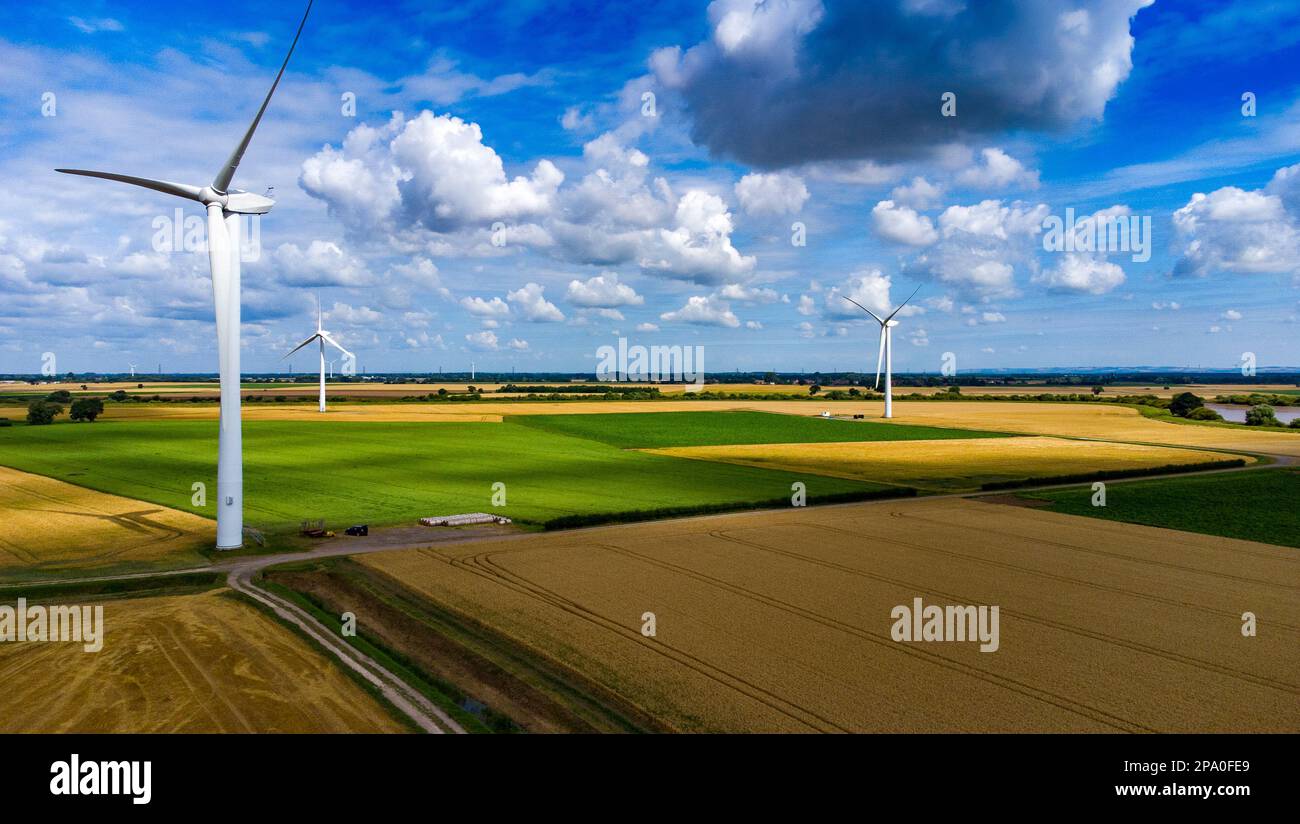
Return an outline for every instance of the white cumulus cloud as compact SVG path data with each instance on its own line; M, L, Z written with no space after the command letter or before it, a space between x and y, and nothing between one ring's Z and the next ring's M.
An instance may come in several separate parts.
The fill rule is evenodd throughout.
M921 215L907 206L897 205L891 200L884 200L876 204L872 211L872 216L876 233L884 239L897 243L914 246L927 246L938 240L939 235L929 217Z
M733 328L740 326L740 321L730 309L726 302L711 296L692 296L682 308L660 314L661 320L699 325L709 325Z
M779 215L798 213L810 196L809 192L803 180L794 174L786 173L752 173L744 176L735 186L735 192L742 209L749 214L758 215Z

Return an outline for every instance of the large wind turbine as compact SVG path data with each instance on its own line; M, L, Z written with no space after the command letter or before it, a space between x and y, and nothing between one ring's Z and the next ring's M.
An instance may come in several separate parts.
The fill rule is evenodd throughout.
M266 215L275 203L269 198L232 188L230 184L289 62L312 5L310 1L279 72L250 125L210 185L204 187L105 172L70 169L56 169L63 173L113 180L196 201L204 205L208 218L207 244L213 287L220 376L220 412L218 470L217 549L234 549L243 543L242 495L242 448L240 414L240 215Z
M841 297L868 313L880 324L881 328L875 387L879 388L882 362L884 366L885 384L885 405L884 418L892 418L892 329L899 324L894 318L919 290L919 286L908 298L886 317L882 318L870 310L845 295Z
M305 347L314 341L319 343L320 374L319 383L319 412L324 413L326 409L326 397L325 392L326 382L325 363L325 344L329 343L349 358L355 357L330 336L329 332L325 331L322 326L323 320L319 300L318 301L318 318L316 331L283 357L282 360L286 359Z

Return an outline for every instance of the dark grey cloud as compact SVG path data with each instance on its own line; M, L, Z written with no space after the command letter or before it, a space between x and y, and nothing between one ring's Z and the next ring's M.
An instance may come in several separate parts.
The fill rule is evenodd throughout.
M692 139L715 154L769 169L808 162L862 159L893 161L919 157L938 146L1016 130L1057 130L1083 119L1100 117L1106 103L1131 69L1130 17L1152 0L971 0L717 0L709 6L712 38L685 51L669 49L657 51L650 61L660 84L678 93L691 120ZM941 117L941 96L947 91L957 95L957 117Z

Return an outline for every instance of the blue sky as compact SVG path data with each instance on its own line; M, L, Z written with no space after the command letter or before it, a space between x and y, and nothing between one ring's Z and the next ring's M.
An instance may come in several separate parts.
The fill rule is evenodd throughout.
M278 206L260 222L256 259L244 262L244 371L282 371L280 357L309 331L318 294L330 327L368 371L498 369L583 371L594 367L598 347L623 336L638 344L704 344L709 370L862 370L874 364L876 329L843 295L880 310L922 287L897 334L896 369L937 371L945 352L956 353L959 369L1105 365L1235 366L1247 350L1264 366L1300 365L1300 60L1300 11L1293 3L896 0L871 4L809 0L632 3L566 2L357 3L321 0L234 183L258 194L273 186ZM112 183L54 175L53 167L91 168L201 184L211 180L270 84L302 10L294 3L167 6L153 3L53 2L4 10L0 36L0 340L0 373L39 371L42 353L56 353L59 371L125 371L127 361L173 371L216 371L207 256L159 245L159 224L203 216L199 205ZM1150 221L1150 254L1045 251L1044 221L1067 212ZM955 93L955 116L944 117L943 93ZM1243 93L1254 94L1255 116L1243 114Z

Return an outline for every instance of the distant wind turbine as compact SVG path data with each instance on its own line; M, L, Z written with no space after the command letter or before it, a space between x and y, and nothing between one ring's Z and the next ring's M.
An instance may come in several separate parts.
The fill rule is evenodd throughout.
M317 342L319 346L320 377L319 382L319 412L324 413L326 409L326 391L325 386L326 372L325 346L327 342L348 357L355 357L330 336L329 332L325 331L322 326L323 319L318 299L318 318L316 331L309 337L284 356L282 360L286 359L313 342Z
M135 378L135 373L136 365L132 363L128 363L131 378Z
M206 207L208 219L207 245L212 278L217 332L221 399L219 433L218 468L217 549L235 549L243 544L242 471L242 440L240 416L240 215L267 214L276 203L269 198L232 188L230 184L289 62L312 6L310 1L279 72L250 125L210 185L204 187L105 172L58 168L58 172L117 181L200 202Z
M920 289L919 285L908 298L886 317L882 318L870 310L845 295L841 297L868 313L880 324L881 329L875 387L879 388L882 362L884 366L885 384L885 405L884 418L892 418L892 330L899 322L893 319Z

